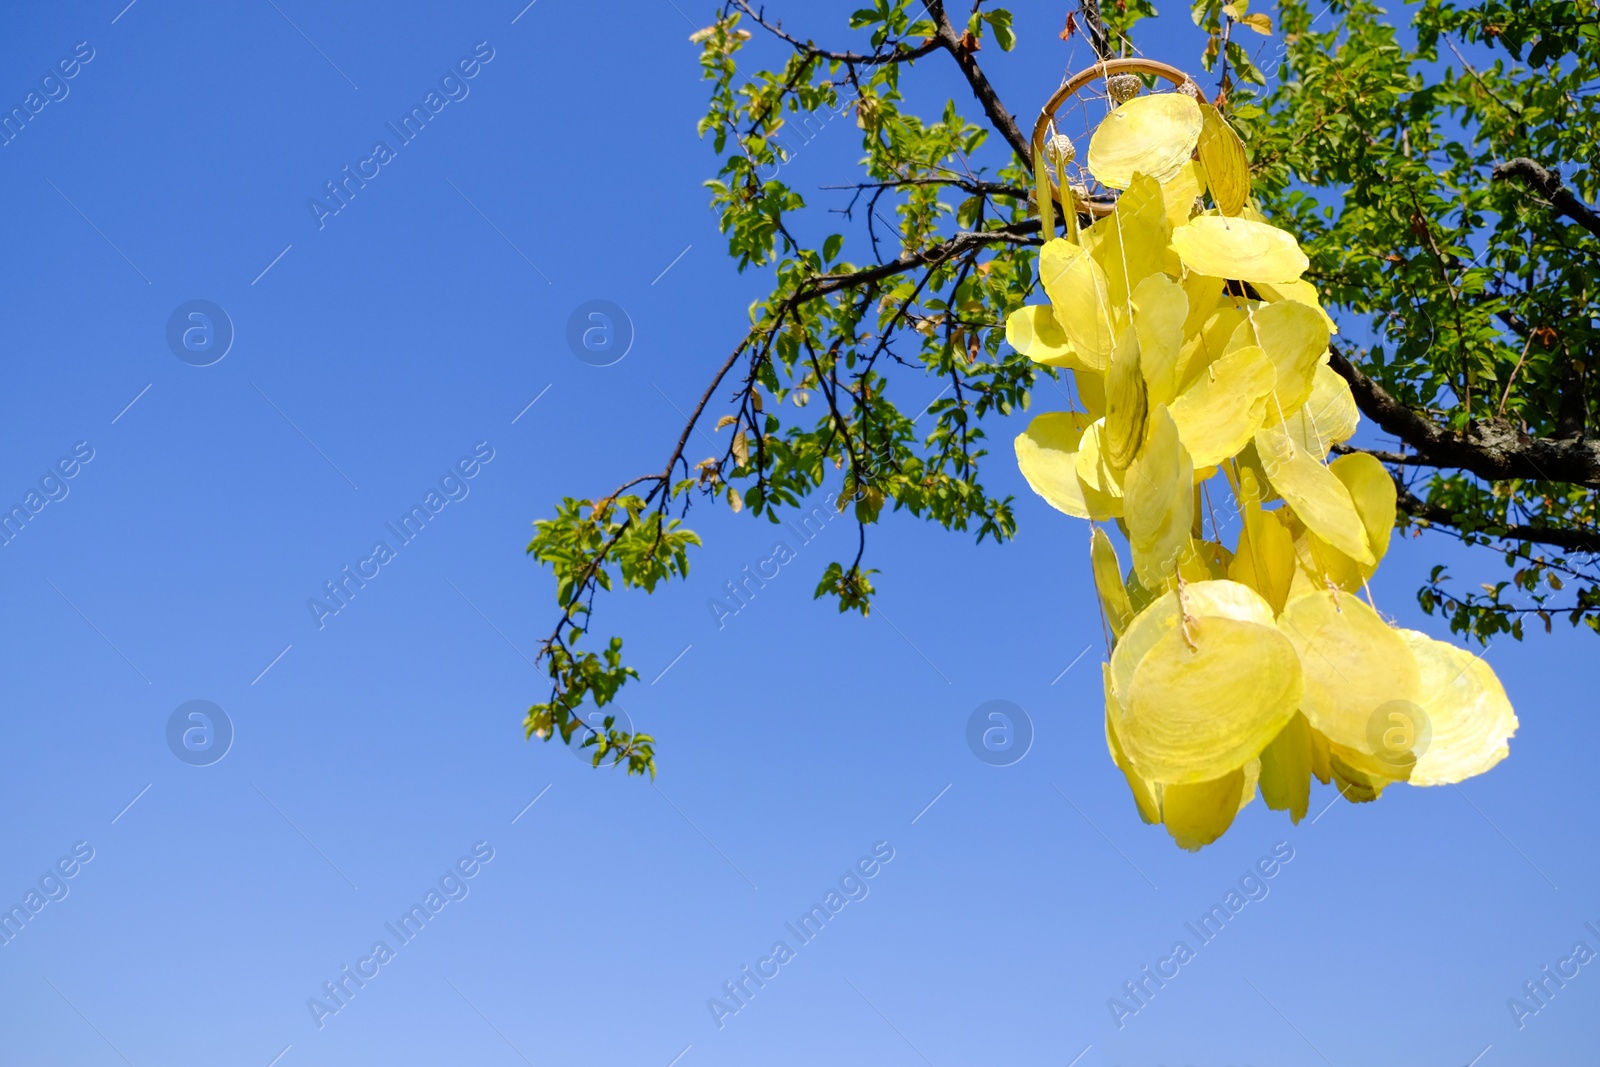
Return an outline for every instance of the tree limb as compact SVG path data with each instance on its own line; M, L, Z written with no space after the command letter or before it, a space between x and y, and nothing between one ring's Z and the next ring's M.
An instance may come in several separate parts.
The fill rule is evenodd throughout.
M1352 364L1335 348L1330 347L1330 366L1346 380L1361 411L1416 451L1416 459L1424 465L1460 469L1492 481L1514 478L1567 483L1600 490L1600 444L1583 440L1557 440L1531 437L1499 417L1473 421L1464 434L1453 431L1399 401Z
M1029 243L1028 233L1040 227L1035 219L988 231L959 233L928 250L889 263L844 274L816 276L801 283L784 301L776 316L753 327L719 367L689 415L663 470L633 479L598 503L603 508L631 487L643 483L653 483L644 501L651 504L660 493L662 508L670 496L671 474L683 456L687 442L721 383L743 355L753 350L760 339L774 335L790 314L802 305L839 291L857 288L921 267L935 268L963 254L996 242ZM630 524L625 522L598 550L573 587L581 590L589 587ZM542 642L540 660L560 641L564 628L573 624L575 606L581 598L575 596L553 633Z
M1514 524L1482 530L1462 529L1460 518L1451 514L1449 509L1417 497L1396 476L1397 502L1398 509L1414 519L1460 529L1465 534L1476 534L1499 539L1547 544L1568 551L1595 554L1600 554L1600 533L1592 529L1551 527L1525 524Z
M783 31L780 23L770 23L745 0L734 0L735 5L753 21L809 58L820 58L833 62L839 62L861 66L872 66L897 63L912 60L928 54L943 46L937 39L931 39L914 48L899 46L892 52L885 54L868 54L849 52L840 52L819 48L809 41L802 41Z
M1341 443L1333 443L1332 450L1335 454L1344 455L1360 453L1370 455L1385 464L1408 466L1432 466L1413 454L1383 450L1354 447Z
M1564 214L1595 235L1600 237L1600 215L1582 203L1571 190L1564 186L1558 173L1552 172L1530 158L1518 157L1493 166L1491 179L1502 181L1515 179L1529 186L1546 200L1558 214Z
M1005 107L994 88L980 68L973 54L950 21L945 11L943 0L930 0L927 6L930 14L934 16L937 28L936 42L948 51L957 62L990 121L1011 147L1025 167L1032 167L1032 151L1029 141Z
M1110 37L1102 17L1098 0L1080 0L1079 8L1083 16L1087 35L1092 48L1099 60L1112 59Z
M985 231L961 232L925 251L903 253L902 257L888 263L840 275L823 275L807 281L795 292L798 299L807 300L884 279L921 266L937 266L957 257L964 252L996 243L1017 244L1033 244L1036 240L1028 235L1041 229L1037 219Z
M1025 201L1031 195L1029 190L1001 183L962 179L958 177L923 177L898 179L891 181L825 185L817 187L824 190L840 190L895 189L909 187L944 186L954 187L975 195L990 195L1003 196Z

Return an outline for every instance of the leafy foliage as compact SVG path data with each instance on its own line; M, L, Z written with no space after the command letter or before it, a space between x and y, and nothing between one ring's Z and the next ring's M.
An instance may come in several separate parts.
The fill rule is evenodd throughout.
M710 380L662 470L633 480L599 501L567 499L538 529L528 551L555 571L560 620L540 652L552 683L549 699L529 709L529 735L570 740L578 731L615 765L653 774L653 740L642 735L598 742L575 712L590 697L604 707L631 678L617 637L600 653L579 650L599 590L645 588L686 574L695 534L678 523L693 498L713 498L774 522L834 476L859 531L854 557L828 562L816 590L847 611L871 611L867 534L887 507L998 542L1015 532L1011 501L985 489L986 417L1026 408L1040 388L1054 407L1069 404L1065 382L1001 345L1000 323L1034 294L1040 227L1029 201L1034 156L978 62L1016 43L1011 13L978 2L963 19L942 1L875 0L848 20L858 51L826 49L794 36L743 0L729 0L714 23L693 36L711 94L699 130L722 161L707 189L737 266L771 273L772 292L752 306L750 330ZM1271 16L1237 1L1198 0L1191 13L1209 42L1197 60L1218 78L1216 102L1248 140L1261 209L1303 240L1315 285L1342 329L1336 360L1368 417L1401 440L1398 452L1375 451L1400 481L1401 522L1499 548L1514 576L1475 594L1435 569L1419 598L1463 633L1521 635L1524 615L1600 628L1594 489L1600 484L1600 452L1587 468L1597 399L1600 234L1581 220L1600 183L1594 164L1600 36L1590 0L1423 2L1406 33L1373 4L1280 2ZM853 117L863 153L842 213L847 234L784 180L793 131L820 113ZM1063 38L1084 34L1105 56L1128 50L1136 23L1155 14L1148 0L1120 0L1103 11L1091 1L1067 20ZM925 111L908 108L901 84L923 65L955 63L973 98ZM715 419L727 448L693 465L684 448L701 419ZM750 70L740 60L756 33L786 50L781 64ZM1554 187L1497 167L1525 156L1556 172ZM1247 41L1282 53L1265 70Z

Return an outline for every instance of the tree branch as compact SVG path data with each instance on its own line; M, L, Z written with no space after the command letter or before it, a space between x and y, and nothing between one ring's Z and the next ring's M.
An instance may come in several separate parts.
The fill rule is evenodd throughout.
M1600 533L1592 529L1547 527L1538 525L1514 524L1482 530L1462 529L1459 518L1452 515L1448 509L1417 497L1396 476L1397 508L1413 519L1456 528L1466 534L1475 534L1498 539L1528 542L1550 545L1568 551L1595 554L1600 554Z
M1028 235L1041 229L1039 221L1034 219L987 231L961 232L925 251L903 254L901 258L888 263L841 275L823 275L803 283L795 292L798 299L807 300L884 279L921 266L936 266L955 258L965 252L995 243L1018 244L1036 243Z
M867 54L833 51L820 48L809 41L802 41L783 31L780 23L769 23L744 0L734 0L735 5L759 25L787 43L809 58L821 58L829 61L864 66L884 65L912 60L928 54L943 46L937 39L929 39L913 49L900 45L892 52L885 54Z
M1517 157L1494 166L1491 173L1492 180L1502 181L1515 179L1529 186L1546 200L1556 213L1565 215L1595 235L1600 237L1600 215L1582 203L1571 190L1564 186L1558 173L1552 172L1530 158Z
M946 49L957 62L990 121L1012 148L1025 167L1032 167L1032 152L1029 140L1023 133L978 65L972 51L964 44L963 37L951 23L945 11L943 0L930 0L927 6L930 14L934 16L937 28L936 43Z
M1337 348L1330 347L1330 366L1348 382L1360 410L1385 430L1410 446L1423 465L1460 469L1491 481L1515 478L1574 484L1593 489L1600 488L1600 445L1582 440L1559 440L1531 437L1498 416L1474 421L1463 435L1438 424L1425 414L1406 406L1343 357Z
M841 190L894 189L910 187L945 186L957 188L974 195L1010 197L1024 202L1030 195L1029 190L1001 183L964 179L957 177L924 177L920 178L904 178L891 181L825 185L817 187L824 190Z
M1110 36L1104 24L1098 0L1080 0L1079 8L1084 18L1086 33L1092 48L1099 59L1104 60L1112 58Z
M1336 443L1331 447L1334 453L1340 455L1357 454L1367 454L1386 464L1408 466L1430 466L1432 465L1412 454L1383 450L1354 447L1341 443Z
M776 316L753 327L719 367L689 415L665 466L660 472L636 477L599 502L597 507L604 508L631 487L643 483L654 483L645 498L647 505L662 493L662 507L670 496L672 471L682 459L688 440L718 387L744 354L751 352L760 338L773 336L789 315L804 304L839 291L858 288L921 267L935 268L954 258L996 242L1029 243L1028 233L1040 227L1035 219L988 231L959 233L927 250L889 263L839 275L821 275L802 282L783 303ZM573 624L574 607L582 600L581 591L590 586L631 523L629 519L601 545L573 587L581 593L574 596L553 633L542 642L540 660L559 643L563 630Z

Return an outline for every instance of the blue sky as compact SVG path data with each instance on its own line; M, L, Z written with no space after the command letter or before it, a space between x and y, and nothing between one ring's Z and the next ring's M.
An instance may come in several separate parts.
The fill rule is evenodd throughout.
M732 269L701 185L716 163L693 129L706 95L688 34L710 14L682 1L416 4L93 0L0 14L0 104L18 107L51 71L75 70L0 152L0 190L8 203L0 492L9 507L45 480L51 499L0 552L0 594L8 608L0 903L55 895L0 952L6 1062L32 1065L605 1064L809 1064L1380 1065L1570 1062L1594 1047L1600 974L1585 968L1519 1032L1505 1002L1582 940L1600 950L1600 868L1586 816L1597 744L1592 639L1562 631L1487 651L1523 721L1509 761L1458 789L1394 790L1375 806L1336 805L1296 827L1255 803L1218 845L1191 856L1142 823L1104 749L1098 658L1104 655L1082 528L1033 498L1010 464L1008 441L1026 417L995 427L991 484L1017 495L1016 543L978 547L894 515L872 532L882 598L868 621L810 599L819 572L854 546L843 522L828 527L721 629L705 602L744 567L771 556L772 527L707 506L691 514L706 540L686 584L606 601L600 625L623 634L642 675L621 706L660 742L655 786L521 739L522 712L542 691L530 660L553 619L550 578L523 555L531 524L561 496L599 493L658 463L765 282ZM1274 848L1293 851L1254 901L1119 1030L1105 1005ZM984 53L1007 101L1024 113L1052 91L1069 59L1052 6L1020 15L1017 53ZM1373 593L1402 624L1447 636L1412 598L1425 569L1442 559L1467 580L1499 578L1499 563L1431 537L1397 542ZM449 503L321 628L306 605L434 489ZM603 368L576 359L565 343L569 316L591 299L621 306L637 334L625 360ZM996 698L1024 708L1036 735L1020 763L989 767L966 748L968 715ZM223 308L235 337L220 361L195 367L168 348L168 319L195 299ZM208 767L180 762L166 740L174 710L202 699L232 722L231 748ZM822 205L858 150L842 119L796 156L787 180ZM810 944L785 931L876 848L891 854ZM706 1003L782 939L796 952L720 1029ZM307 206L381 139L396 149L335 216ZM1192 65L1198 44L1177 8L1140 38L1146 53ZM798 32L838 40L848 4L791 5ZM332 1015L307 1008L346 967L377 971ZM408 145L387 130L432 90L451 100ZM440 908L409 944L388 929L433 889ZM931 67L926 92L967 96L945 68Z

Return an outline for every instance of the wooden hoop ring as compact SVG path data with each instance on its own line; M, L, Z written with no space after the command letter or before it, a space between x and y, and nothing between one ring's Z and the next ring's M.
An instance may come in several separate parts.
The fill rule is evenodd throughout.
M1187 73L1173 66L1157 61L1134 57L1105 60L1070 77L1052 95L1041 111L1031 139L1032 148L1043 152L1045 136L1057 110L1067 99L1095 80L1123 73L1144 74L1164 78L1180 90L1186 85L1195 85L1194 81ZM1086 200L1080 203L1095 217L1103 217L1114 211L1115 205ZM1051 184L1059 202L1059 190L1052 178Z

